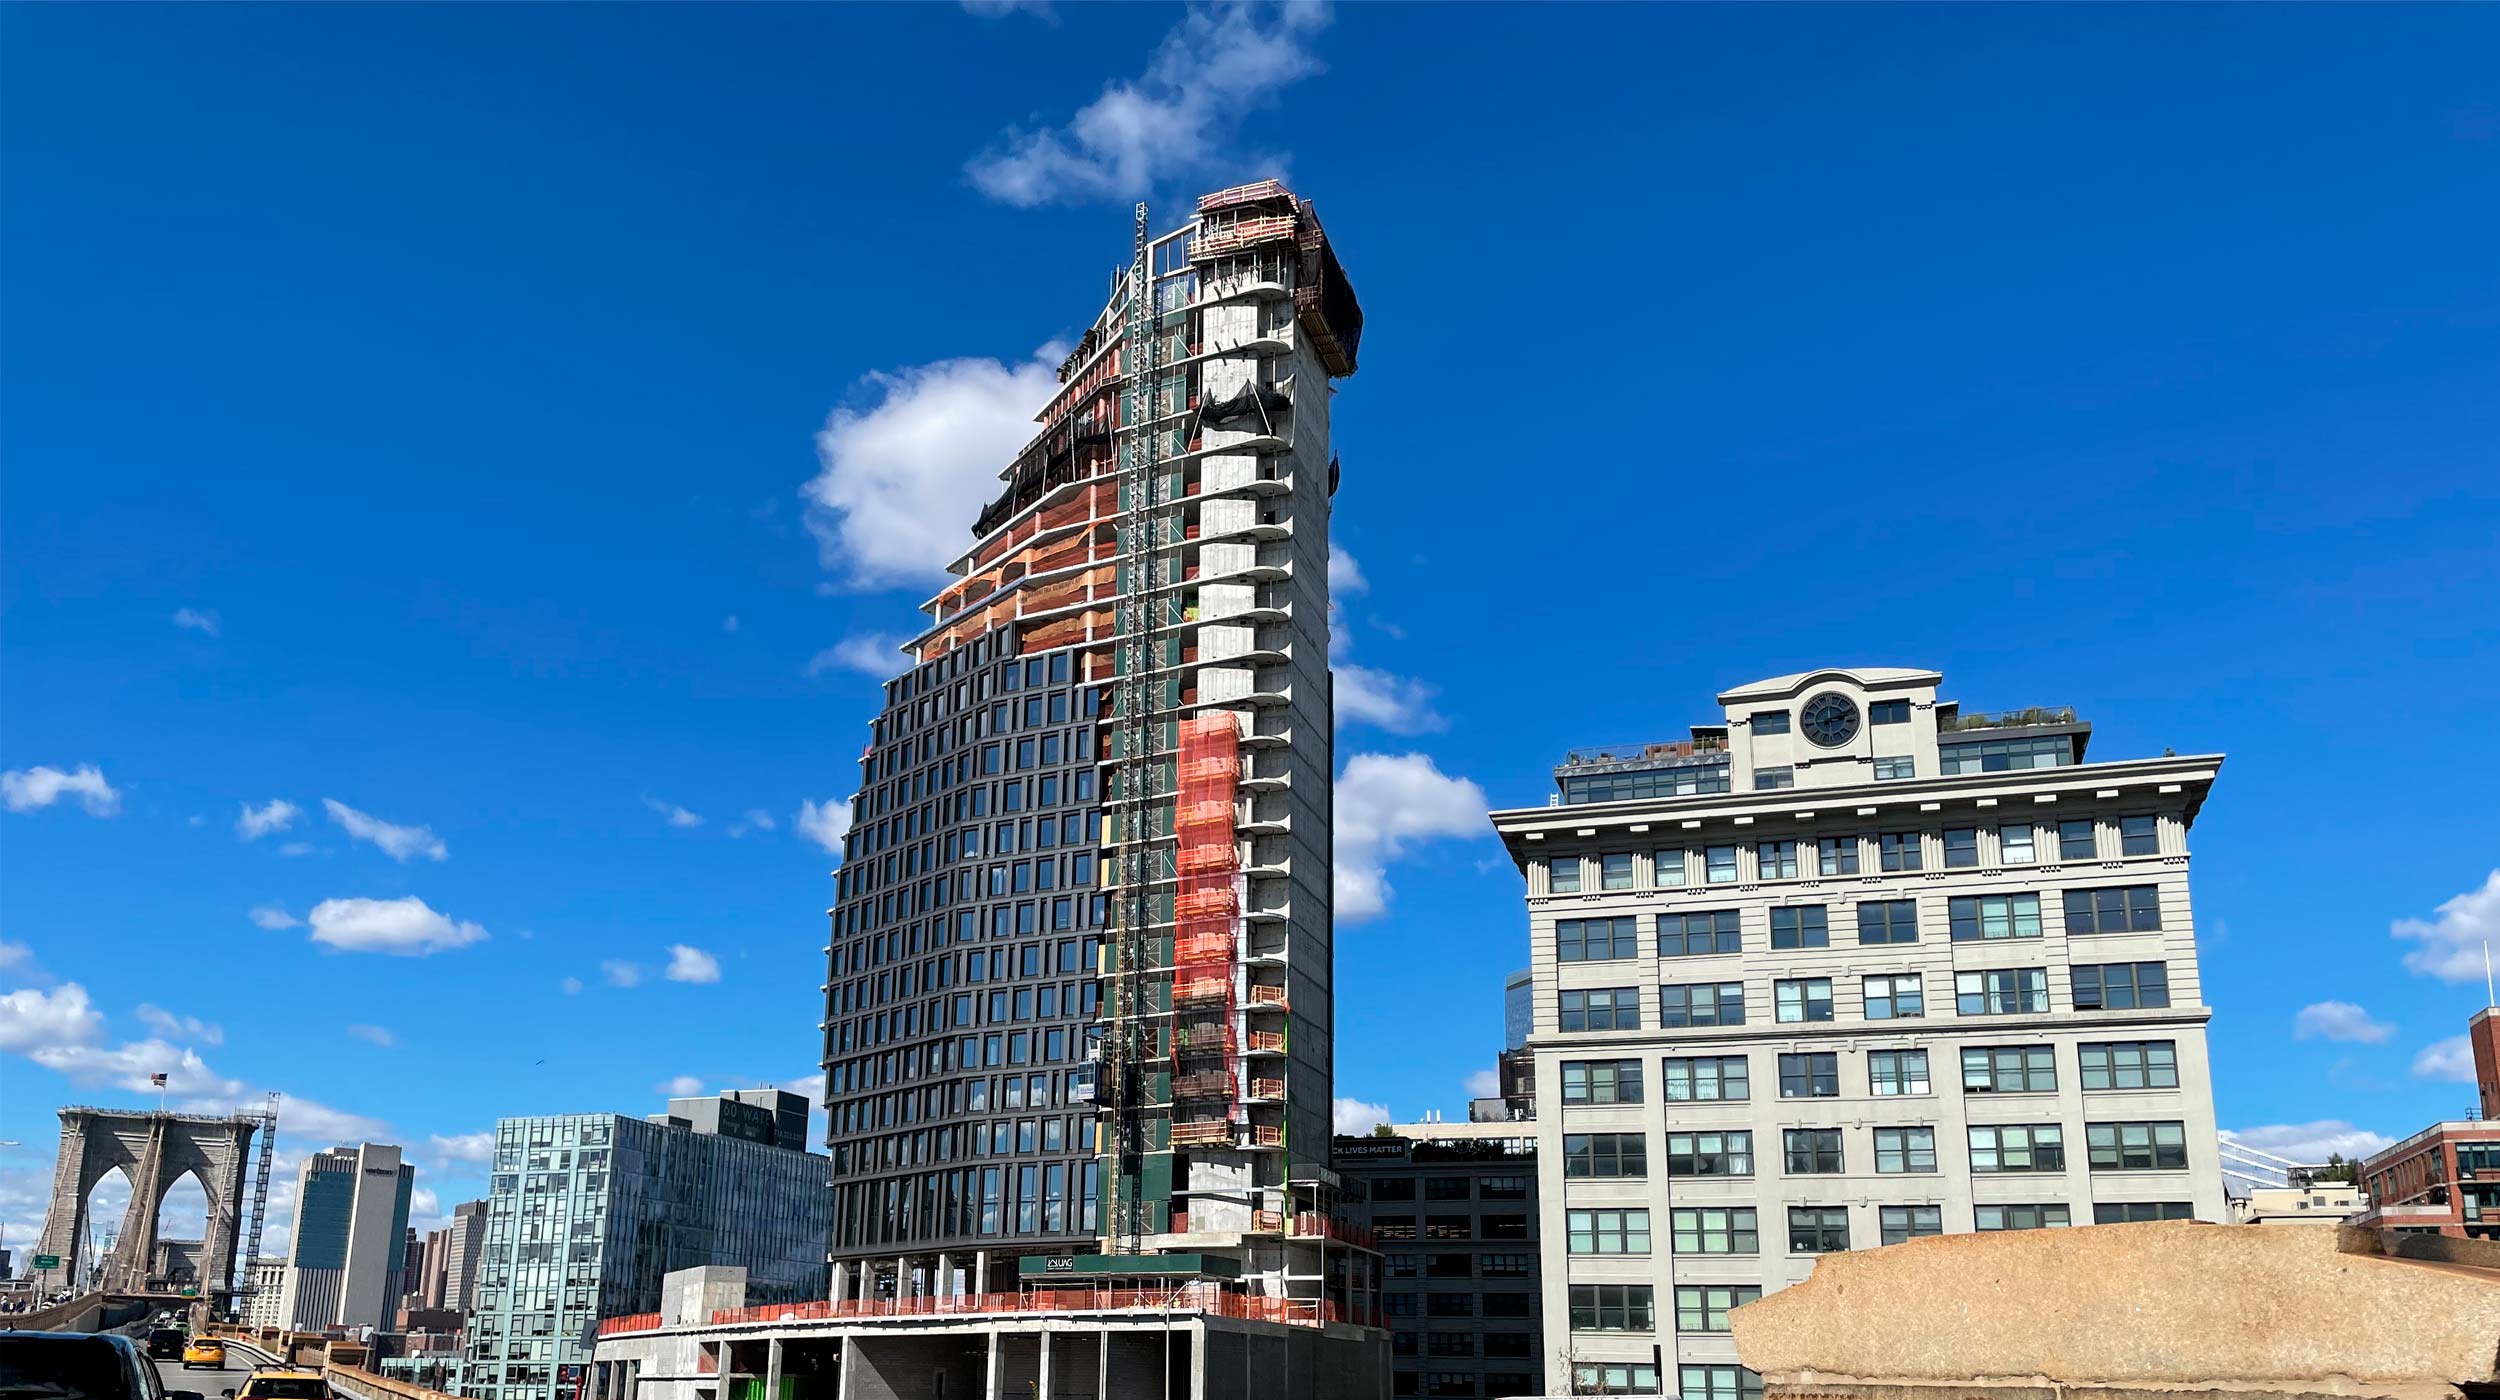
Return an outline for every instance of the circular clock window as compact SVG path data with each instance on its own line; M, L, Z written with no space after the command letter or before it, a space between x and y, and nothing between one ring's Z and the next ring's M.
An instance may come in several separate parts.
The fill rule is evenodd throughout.
M1809 740L1820 747L1831 748L1847 743L1859 733L1860 711L1852 700L1836 692L1826 692L1809 700L1800 713L1800 727Z

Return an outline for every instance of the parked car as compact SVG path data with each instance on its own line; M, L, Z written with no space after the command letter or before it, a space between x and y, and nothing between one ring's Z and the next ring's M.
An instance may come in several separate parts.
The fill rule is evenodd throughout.
M183 1367L187 1370L197 1365L204 1365L222 1370L226 1365L227 1351L224 1342L218 1338L202 1336L187 1338L181 1353Z
M156 1367L130 1338L120 1335L9 1331L0 1333L0 1391L12 1395L42 1396L44 1400L203 1400L197 1391L164 1389Z
M147 1355L152 1359L173 1359L181 1357L186 1347L187 1334L183 1328L160 1325L151 1329L146 1335L145 1348Z

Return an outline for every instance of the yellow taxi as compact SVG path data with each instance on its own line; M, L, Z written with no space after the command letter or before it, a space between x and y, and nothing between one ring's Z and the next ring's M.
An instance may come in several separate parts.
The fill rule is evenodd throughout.
M226 1365L227 1351L223 1341L215 1337L196 1335L187 1339L182 1349L182 1365L185 1370L202 1365L221 1369Z
M334 1400L334 1393L319 1372L297 1368L272 1367L255 1370L238 1391L234 1392L235 1400Z

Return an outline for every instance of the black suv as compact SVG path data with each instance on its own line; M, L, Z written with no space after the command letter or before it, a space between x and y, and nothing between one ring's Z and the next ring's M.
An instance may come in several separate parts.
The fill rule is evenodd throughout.
M155 1366L131 1339L117 1334L86 1334L10 1331L0 1333L0 1395L42 1396L46 1400L203 1400L197 1391L165 1390Z
M152 1328L147 1335L144 1349L150 1359L181 1359L188 1334L181 1328L166 1326Z

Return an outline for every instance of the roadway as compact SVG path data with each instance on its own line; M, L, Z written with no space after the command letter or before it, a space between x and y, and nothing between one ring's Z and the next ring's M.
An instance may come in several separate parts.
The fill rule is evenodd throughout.
M240 1389L252 1370L252 1364L240 1350L230 1351L227 1365L222 1368L195 1367L187 1370L177 1359L158 1359L155 1363L166 1391L195 1391L207 1400L217 1400L221 1393Z

